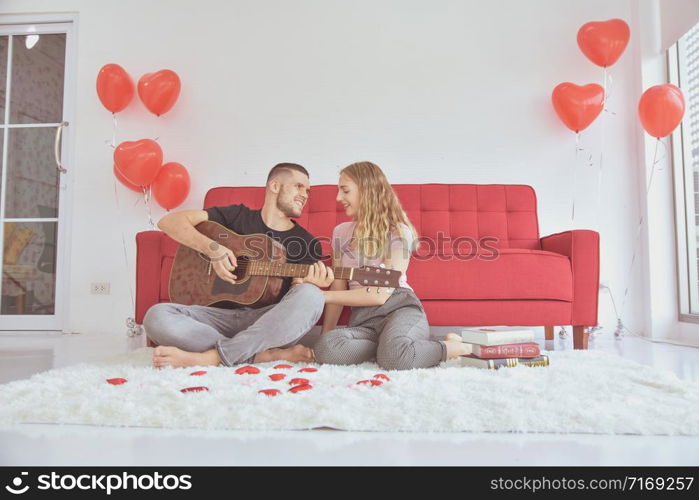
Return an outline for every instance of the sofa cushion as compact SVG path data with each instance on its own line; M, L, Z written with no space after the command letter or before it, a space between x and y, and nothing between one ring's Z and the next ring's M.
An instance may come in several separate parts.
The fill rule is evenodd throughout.
M570 261L566 256L548 251L519 249L501 249L494 259L492 252L478 252L476 258L468 259L464 256L457 258L453 255L437 254L413 258L408 269L408 282L418 296L424 300L457 300L548 299L569 301L573 299L572 273Z

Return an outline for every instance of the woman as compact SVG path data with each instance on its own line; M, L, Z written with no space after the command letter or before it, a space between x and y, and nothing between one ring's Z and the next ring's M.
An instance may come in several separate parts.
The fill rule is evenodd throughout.
M365 265L393 268L402 272L399 287L394 289L364 286L355 281L334 280L328 291L324 291L325 301L324 320L320 337L314 348L315 360L320 363L341 364L356 364L375 359L383 369L406 369L432 367L448 359L471 353L470 344L462 343L460 335L449 333L443 341L431 340L428 322L422 305L407 282L407 270L411 254L415 247L416 232L405 213L395 193L380 168L371 162L358 162L345 168L340 172L337 200L353 220L337 225L332 233L333 266L358 267ZM351 306L351 316L347 327L335 328L344 305Z

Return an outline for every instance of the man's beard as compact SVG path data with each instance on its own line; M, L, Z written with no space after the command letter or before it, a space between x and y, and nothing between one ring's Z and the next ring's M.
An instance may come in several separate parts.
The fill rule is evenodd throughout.
M300 217L302 212L302 208L295 202L293 198L289 201L283 201L278 198L277 201L277 208L286 216L291 218L295 218Z

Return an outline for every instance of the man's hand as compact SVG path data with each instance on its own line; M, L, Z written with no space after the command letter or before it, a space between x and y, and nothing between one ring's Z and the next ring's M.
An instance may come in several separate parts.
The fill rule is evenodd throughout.
M212 266L217 275L223 280L235 284L237 276L232 273L237 266L237 260L233 251L221 245L218 245L215 252L210 255L211 263Z
M309 267L309 271L307 275L302 281L306 283L311 283L321 288L329 287L335 278L332 269L320 261L317 261Z

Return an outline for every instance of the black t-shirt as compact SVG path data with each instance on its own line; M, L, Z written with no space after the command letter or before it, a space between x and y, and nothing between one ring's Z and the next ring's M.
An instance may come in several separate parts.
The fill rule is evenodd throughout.
M286 262L300 264L312 264L322 258L322 251L320 242L304 228L298 224L292 219L293 227L286 231L277 231L266 226L261 215L261 210L252 210L243 204L233 204L228 206L218 207L212 207L205 210L210 221L216 222L233 231L242 235L258 233L263 233L281 243L286 251ZM290 288L292 278L285 278L280 297L284 295Z

